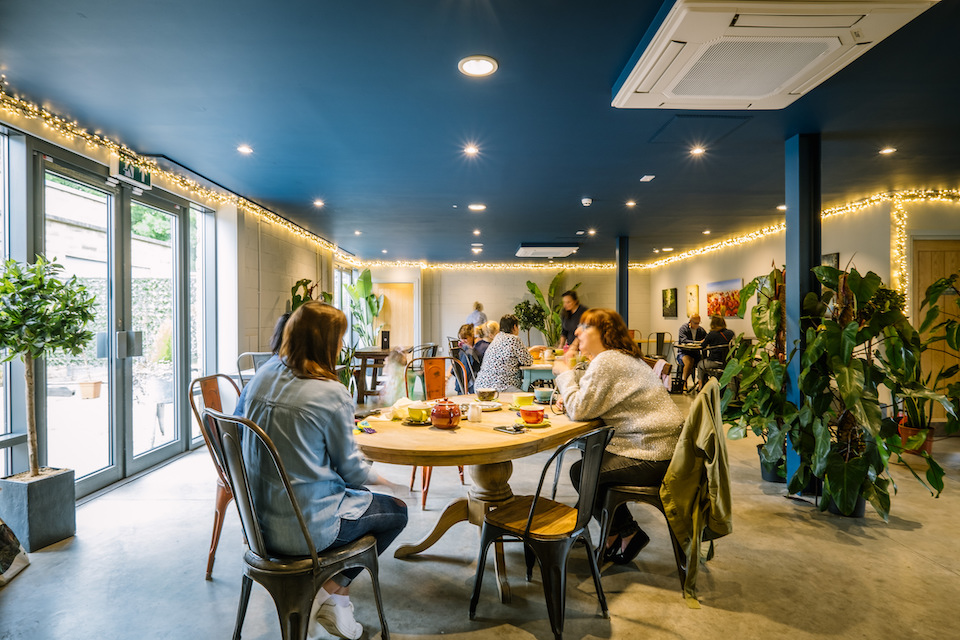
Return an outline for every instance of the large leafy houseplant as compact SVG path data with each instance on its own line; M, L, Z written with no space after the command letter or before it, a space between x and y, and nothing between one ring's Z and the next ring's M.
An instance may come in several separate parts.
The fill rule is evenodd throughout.
M344 287L350 297L351 314L354 321L354 327L362 343L367 346L375 346L377 336L382 326L376 322L383 305L384 295L374 295L373 290L371 273L369 269L364 269L355 283Z
M753 341L744 340L742 333L736 340L720 380L723 389L722 408L725 423L731 424L727 436L732 439L744 438L749 430L764 440L759 452L762 462L770 469L776 469L781 473L787 434L797 419L798 409L787 397L787 367L794 354L787 355L785 345L785 271L774 267L768 275L755 278L741 290L739 316L743 317L748 303L756 292L759 301L751 308L751 323L755 336Z
M560 287L565 270L561 270L553 279L548 288L548 292L546 298L537 284L531 281L526 281L527 288L534 296L537 303L544 312L544 324L542 331L549 346L555 346L559 344L562 330L562 321L560 313L562 308L562 292ZM568 290L576 290L582 283L578 283Z
M60 278L64 267L39 255L33 265L10 260L5 261L0 280L0 350L4 351L1 361L8 361L19 356L24 363L26 390L27 441L29 456L29 474L32 478L40 474L37 439L34 394L34 365L36 360L58 349L77 356L93 337L93 332L86 329L88 323L94 319L96 300L74 276L66 280Z
M888 473L889 456L904 451L892 415L884 416L880 400L881 387L886 387L902 397L923 397L949 407L949 399L920 384L908 383L897 372L902 360L914 358L917 333L904 316L904 295L884 286L879 276L871 271L863 276L855 269L844 271L826 265L812 269L823 287L823 294L809 293L804 302L807 347L802 355L801 374L798 383L803 402L790 433L790 444L799 455L800 465L790 482L790 492L798 492L805 486L811 474L823 480L824 499L820 509L826 509L830 499L844 515L852 513L859 498L867 500L884 520L889 517L891 488L895 493L896 487ZM914 470L913 474L937 496L943 488L943 469L927 455L925 481Z

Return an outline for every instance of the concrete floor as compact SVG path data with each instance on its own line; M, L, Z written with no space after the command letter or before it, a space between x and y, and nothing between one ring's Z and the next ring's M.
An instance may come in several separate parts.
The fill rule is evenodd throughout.
M700 610L690 610L683 602L664 522L658 513L640 506L637 517L653 541L631 566L604 568L603 579L611 616L602 620L583 550L576 550L570 562L565 637L572 639L619 638L955 638L960 634L953 608L960 599L960 437L936 441L935 456L948 471L945 493L936 500L899 465L892 470L899 489L887 524L869 508L865 519L846 519L819 512L810 501L784 498L783 486L760 481L754 441L728 442L734 494L734 533L718 542L716 556L700 574ZM212 582L203 580L211 526L215 477L206 450L199 450L79 506L77 537L31 554L32 565L0 591L0 639L84 639L231 638L241 575L242 538L236 512L231 510L221 541ZM467 619L478 537L476 528L461 522L424 555L412 560L394 560L391 549L382 556L380 575L390 628L395 638L511 639L552 639L538 573L530 583L524 582L522 552L517 545L507 545L507 559L514 597L509 605L499 604L490 564L475 621ZM465 493L452 468L436 469L426 511L420 511L418 492L411 497L410 525L399 541L413 541L429 531L445 503ZM279 638L275 609L265 591L255 586L242 635L248 640ZM374 638L380 634L367 576L361 574L353 586L358 619ZM532 492L546 453L515 462L512 485L516 493ZM378 465L393 481L408 481L410 468ZM567 481L560 496L572 500L574 493Z

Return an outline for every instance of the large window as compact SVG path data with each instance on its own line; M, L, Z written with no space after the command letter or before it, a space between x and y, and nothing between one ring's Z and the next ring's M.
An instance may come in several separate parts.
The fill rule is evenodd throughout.
M0 260L5 260L9 254L6 240L8 224L7 213L8 192L7 185L8 180L7 155L7 136L0 131ZM0 436L11 431L9 412L9 401L8 397L9 389L6 383L9 369L9 365L5 363L0 366ZM9 449L0 448L0 478L9 474Z

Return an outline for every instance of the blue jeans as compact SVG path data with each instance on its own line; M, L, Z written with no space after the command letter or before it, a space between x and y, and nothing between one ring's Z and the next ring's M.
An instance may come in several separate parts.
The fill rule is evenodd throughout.
M359 518L353 520L341 518L339 534L329 548L339 547L370 534L375 537L378 555L382 553L396 538L406 525L408 520L406 505L400 500L391 496L372 492L372 503ZM347 586L364 569L360 568L350 568L332 579L341 586Z

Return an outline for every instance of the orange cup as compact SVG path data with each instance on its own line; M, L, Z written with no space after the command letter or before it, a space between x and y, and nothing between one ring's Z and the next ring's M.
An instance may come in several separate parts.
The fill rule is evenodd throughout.
M524 407L520 409L521 419L528 424L538 424L544 421L544 407Z

